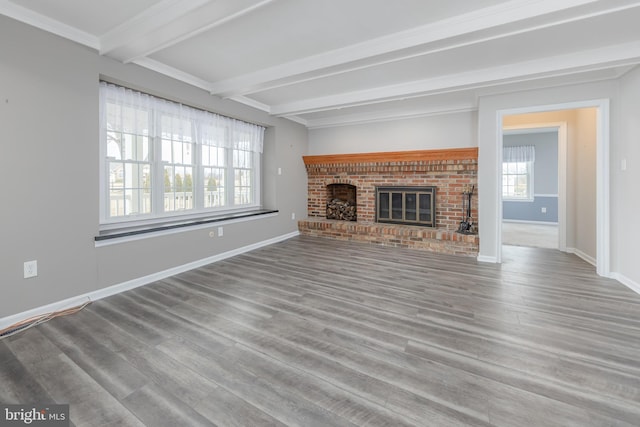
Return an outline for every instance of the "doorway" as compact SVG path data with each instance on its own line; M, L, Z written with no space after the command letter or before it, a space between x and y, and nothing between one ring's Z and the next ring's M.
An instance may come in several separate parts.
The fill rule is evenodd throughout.
M504 117L503 138L502 244L504 245L566 250L565 214L566 210L566 178L567 122L548 122L549 115L528 114ZM519 190L517 194L512 194L515 187ZM523 159L531 162L522 163ZM523 158L530 155L531 159ZM538 119L542 121L533 123Z
M596 100L590 101L498 111L498 140L497 153L501 163L503 157L502 136L514 127L549 127L552 122L559 130L558 171L559 175L558 198L558 248L564 251L574 253L597 267L597 273L606 277L609 273L609 199L608 192L604 190L609 186L609 100ZM501 188L498 195L499 207L499 217L496 222L498 234L498 262L501 258L503 205ZM588 136L579 121L588 115L593 116L593 123ZM560 146L563 133L567 136L568 151L563 154ZM497 170L498 182L502 183L502 170ZM592 141L592 146L586 147L586 141ZM586 161L591 161L588 168L584 166Z

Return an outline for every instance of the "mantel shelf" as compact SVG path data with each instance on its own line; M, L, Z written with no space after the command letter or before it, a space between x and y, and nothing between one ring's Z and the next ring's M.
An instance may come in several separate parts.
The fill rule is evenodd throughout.
M384 163L401 162L436 161L459 160L477 160L478 156L478 147L472 147L470 148L442 149L432 150L403 151L344 154L321 155L311 156L303 156L305 165L332 164Z

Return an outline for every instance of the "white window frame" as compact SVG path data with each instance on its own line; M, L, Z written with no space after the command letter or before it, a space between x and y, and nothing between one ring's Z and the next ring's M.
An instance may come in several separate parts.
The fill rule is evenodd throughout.
M503 171L502 175L503 179L502 190L502 199L505 201L528 202L534 202L534 161L518 162L511 162L503 161ZM504 180L505 176L525 176L527 181L527 190L526 194L522 196L514 195L510 195L505 193L505 189ZM526 173L522 174L512 173L504 173L504 166L510 164L516 164L518 163L524 163L527 169Z
M164 211L164 166L171 163L162 161L162 133L159 128L161 122L159 118L164 112L150 111L151 121L155 127L154 135L150 135L149 160L151 167L151 212L147 214L112 216L110 210L109 158L107 156L107 131L102 124L100 128L100 180L100 230L110 230L133 226L144 226L184 220L190 220L228 214L254 211L262 208L261 189L261 168L262 156L260 151L250 150L253 164L251 194L252 202L241 205L234 205L234 176L233 153L238 147L231 146L219 147L225 150L225 204L220 207L205 207L205 198L206 184L204 180L204 171L207 166L202 163L202 144L198 141L192 142L192 158L193 208L188 210ZM221 116L215 115L217 122L225 129L223 133L226 139L230 135L241 135L242 131L229 132L230 128L237 124L261 127ZM102 111L106 102L101 93L100 102ZM191 125L201 126L197 121Z

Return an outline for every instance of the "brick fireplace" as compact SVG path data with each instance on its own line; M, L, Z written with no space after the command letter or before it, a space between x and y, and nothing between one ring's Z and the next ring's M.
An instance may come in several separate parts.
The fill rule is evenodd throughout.
M308 176L308 219L299 221L299 229L302 234L349 240L367 241L372 243L414 248L449 254L478 255L478 236L455 233L464 217L463 192L469 185L477 186L477 148L459 149L431 150L315 156L303 156ZM422 187L435 187L435 227L376 222L376 187ZM329 188L335 184L355 186L357 213L357 221L344 221L326 218ZM477 193L473 196L472 217L477 225Z

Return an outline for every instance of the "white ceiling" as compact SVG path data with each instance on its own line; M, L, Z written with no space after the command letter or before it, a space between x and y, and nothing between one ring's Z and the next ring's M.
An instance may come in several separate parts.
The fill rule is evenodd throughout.
M158 71L209 91L212 95L228 98L304 124L310 128L474 110L480 95L616 78L640 63L640 1L618 0L167 0L0 0L0 13L22 21L96 49L102 55Z

